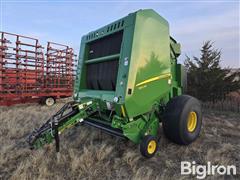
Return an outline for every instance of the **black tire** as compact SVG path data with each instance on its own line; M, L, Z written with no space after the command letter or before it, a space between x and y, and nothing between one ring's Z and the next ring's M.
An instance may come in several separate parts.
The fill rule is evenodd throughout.
M140 151L143 156L147 158L150 158L154 156L157 150L158 144L157 138L151 135L146 135L148 136L144 136L140 144Z
M185 145L187 145L191 143L196 140L199 135L201 130L202 120L202 115L200 102L195 98L187 95L182 95L174 98L167 103L165 111L162 122L164 134L165 134L167 138L174 142L178 144Z
M44 103L45 101L45 105L49 106L49 107L54 105L56 101L54 97L46 97Z

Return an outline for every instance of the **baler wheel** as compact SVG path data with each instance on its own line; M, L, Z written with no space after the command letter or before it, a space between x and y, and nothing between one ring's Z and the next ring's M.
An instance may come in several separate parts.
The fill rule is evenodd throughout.
M189 144L196 140L200 133L202 121L202 115L200 102L195 98L187 95L182 95L176 97L169 101L166 107L162 122L163 130L167 138L174 142L178 144L185 145Z
M50 107L51 105L52 107L55 103L55 99L52 97L46 97L45 100L45 104Z
M140 151L143 156L147 158L149 158L153 157L157 150L158 144L157 138L151 135L147 135L146 137L145 135L140 144Z

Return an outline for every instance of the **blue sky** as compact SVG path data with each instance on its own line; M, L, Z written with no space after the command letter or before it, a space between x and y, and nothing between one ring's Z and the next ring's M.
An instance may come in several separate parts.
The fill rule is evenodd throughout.
M204 1L206 2L194 1L190 2L178 1L114 1L109 2L105 1L86 1L82 2L76 0L72 1L32 1L13 1L1 0L1 6L0 10L1 18L0 30L25 35L32 36L40 39L41 44L45 46L47 41L51 41L68 44L74 48L76 53L78 53L81 36L87 33L122 17L139 9L146 9L150 8L155 10L162 16L167 19L170 25L170 31L172 36L182 44L182 54L179 59L183 63L186 54L190 56L199 56L199 50L203 43L208 40L214 41L215 47L222 50L222 66L227 67L240 68L239 45L239 23L240 9L239 1Z

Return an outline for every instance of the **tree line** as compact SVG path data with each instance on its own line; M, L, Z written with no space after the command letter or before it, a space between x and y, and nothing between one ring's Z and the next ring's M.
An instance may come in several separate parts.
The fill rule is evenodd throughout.
M187 94L189 94L196 97L202 101L205 102L209 101L214 102L221 100L224 100L229 93L235 91L240 90L240 73L238 68L234 73L230 68L222 68L220 65L222 52L214 47L214 43L210 41L206 41L201 48L200 57L193 56L193 57L186 56L186 59L184 63L187 73Z

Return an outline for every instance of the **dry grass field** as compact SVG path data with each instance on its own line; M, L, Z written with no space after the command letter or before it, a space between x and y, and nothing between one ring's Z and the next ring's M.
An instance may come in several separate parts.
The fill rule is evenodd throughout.
M240 115L230 113L204 112L203 125L200 137L197 141L188 146L180 146L172 143L165 138L161 129L160 133L159 150L153 159L145 159L140 155L138 146L126 140L110 136L96 129L82 126L74 127L72 130L68 130L61 136L60 153L56 155L54 144L37 151L33 151L29 150L28 145L25 141L26 137L33 129L38 127L44 122L65 103L61 102L50 108L36 104L26 105L19 105L11 107L0 107L0 143L0 179L85 179L184 179L194 178L194 176L180 176L180 161L196 161L197 164L206 164L208 160L213 164L231 165L233 164L237 166L237 173L239 173L240 161ZM209 179L240 179L240 174L234 176L208 176Z

